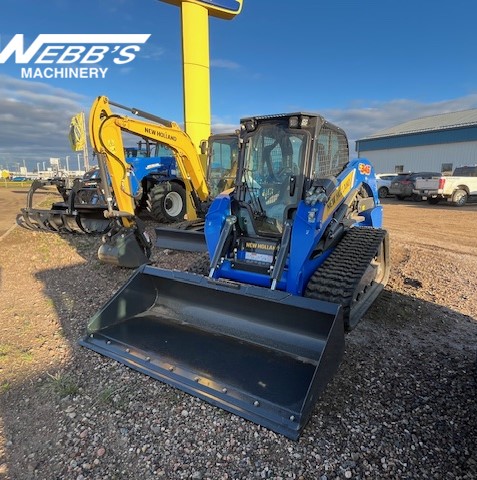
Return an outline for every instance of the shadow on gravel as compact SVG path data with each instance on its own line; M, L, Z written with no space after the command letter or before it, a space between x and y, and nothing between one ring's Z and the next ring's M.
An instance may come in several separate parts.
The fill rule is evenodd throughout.
M231 478L288 478L365 478L475 478L477 474L477 418L475 361L477 340L477 320L439 305L388 290L383 292L357 328L346 336L346 353L338 373L317 403L310 421L298 442L291 441L124 367L76 344L84 333L88 320L127 280L132 272L91 262L75 266L43 271L36 276L56 309L64 337L71 347L71 355L63 367L52 372L45 365L45 374L69 379L74 389L58 393L44 375L12 388L0 396L3 413L3 427L7 441L0 477L18 480L37 478L104 478L114 471L122 473L117 478L222 478L226 472Z

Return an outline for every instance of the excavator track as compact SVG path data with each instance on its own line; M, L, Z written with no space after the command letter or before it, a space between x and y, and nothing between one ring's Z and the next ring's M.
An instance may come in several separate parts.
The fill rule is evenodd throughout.
M334 251L312 276L305 291L305 296L313 299L327 301L342 305L345 330L352 330L358 323L366 311L384 287L389 276L389 242L387 230L368 227L356 227L348 230Z

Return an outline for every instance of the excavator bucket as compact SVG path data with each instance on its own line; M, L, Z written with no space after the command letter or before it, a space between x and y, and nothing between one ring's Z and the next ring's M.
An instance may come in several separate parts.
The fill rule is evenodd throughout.
M143 264L122 288L89 322L86 336L79 342L84 346L233 413L295 440L299 437L319 396L338 368L344 351L344 330L341 306L253 286L216 281L194 274L160 269Z

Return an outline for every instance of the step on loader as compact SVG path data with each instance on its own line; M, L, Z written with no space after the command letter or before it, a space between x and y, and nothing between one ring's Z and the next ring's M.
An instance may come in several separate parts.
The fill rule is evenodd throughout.
M241 120L238 165L235 187L216 196L205 217L204 230L207 248L207 262L193 272L172 271L144 265L135 271L129 280L90 321L82 345L213 404L293 439L300 437L320 395L338 370L344 351L345 332L355 327L386 284L389 276L389 242L387 232L382 229L382 207L379 202L374 169L366 159L349 160L348 143L343 131L315 113L297 113L249 117Z

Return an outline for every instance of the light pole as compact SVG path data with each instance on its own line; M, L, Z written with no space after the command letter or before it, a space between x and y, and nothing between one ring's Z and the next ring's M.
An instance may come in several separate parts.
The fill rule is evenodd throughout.
M65 161L66 159L66 170L69 175L69 156L66 156Z
M81 172L81 168L80 157L81 154L79 153L77 154L78 164L78 171Z

